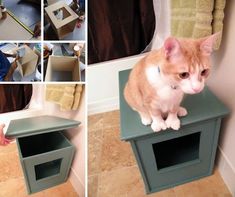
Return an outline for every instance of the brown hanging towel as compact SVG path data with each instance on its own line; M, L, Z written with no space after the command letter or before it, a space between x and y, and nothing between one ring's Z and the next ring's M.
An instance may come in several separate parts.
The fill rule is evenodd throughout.
M154 33L155 27L155 17L153 5L153 0L122 0L116 1L104 0L100 1L96 0L89 0L88 7L89 12L88 17L89 22L88 25L88 42L89 46L88 51L88 63L90 64L109 60L128 56L138 54L143 51L152 39Z
M0 84L0 113L13 112L11 111L21 110L25 108L29 103L31 99L32 95L32 85L30 84Z

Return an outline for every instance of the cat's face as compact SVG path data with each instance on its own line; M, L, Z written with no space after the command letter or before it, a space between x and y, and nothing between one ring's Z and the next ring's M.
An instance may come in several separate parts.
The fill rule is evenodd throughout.
M189 94L195 94L201 92L205 86L205 82L210 73L211 65L210 57L213 47L213 45L218 36L219 35L215 34L206 38L195 40L178 40L174 38L170 38L166 40L163 48L165 55L165 61L161 67L165 80L169 82L173 86L181 89L184 93Z
M182 90L185 93L189 94L193 94L198 93L202 91L205 85L205 81L208 76L209 76L210 70L210 65L206 64L196 64L194 67L194 69L188 69L188 66L185 66L185 68L183 71L179 70L177 75L175 77L178 85Z

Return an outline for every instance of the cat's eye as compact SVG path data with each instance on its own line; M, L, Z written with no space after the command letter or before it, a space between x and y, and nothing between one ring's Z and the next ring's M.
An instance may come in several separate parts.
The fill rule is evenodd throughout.
M209 72L209 69L205 69L201 71L201 76L208 76Z
M184 73L180 73L179 76L181 79L187 79L189 77L189 73L187 72L182 72Z

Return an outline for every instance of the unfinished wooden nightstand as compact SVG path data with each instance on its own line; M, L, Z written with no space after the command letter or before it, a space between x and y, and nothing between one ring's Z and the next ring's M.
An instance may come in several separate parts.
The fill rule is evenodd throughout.
M63 39L65 36L74 31L74 30L78 16L66 3L59 1L61 2L59 2L52 4L45 8L46 14L49 21L57 35L59 39Z
M80 71L79 60L77 57L59 56L53 56L52 54L49 58L47 66L46 76L45 77L45 81L80 81Z
M16 52L22 49L26 50L25 51L25 53L23 57L19 58L19 60L17 62L19 70L20 73L22 77L27 76L33 73L36 69L37 64L38 60L38 56L36 54L31 48L26 45L24 45L16 49Z

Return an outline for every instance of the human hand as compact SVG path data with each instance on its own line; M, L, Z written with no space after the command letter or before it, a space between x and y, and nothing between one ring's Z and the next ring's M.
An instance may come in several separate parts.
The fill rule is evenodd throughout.
M15 56L15 61L19 60L20 58L20 57L17 53Z
M11 57L17 59L18 58L18 54L16 53L12 53L14 54L4 54L8 57Z
M3 129L5 126L5 124L0 124L0 145L3 145L4 146L9 144L11 140L6 138L5 137L4 132L3 134Z
M41 23L40 22L36 24L33 32L34 32L33 37L37 38L37 37L41 36Z

